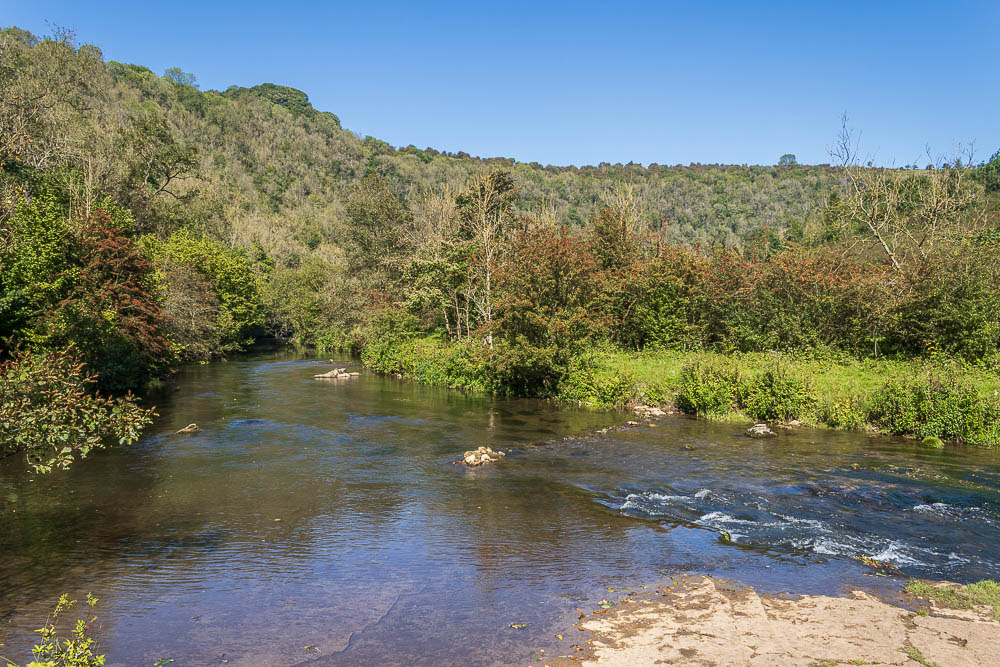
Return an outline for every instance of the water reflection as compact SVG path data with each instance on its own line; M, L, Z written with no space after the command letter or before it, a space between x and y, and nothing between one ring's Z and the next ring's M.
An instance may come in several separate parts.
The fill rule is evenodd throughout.
M0 554L0 640L15 649L30 646L31 633L62 591L81 597L89 589L102 598L103 635L111 664L145 664L170 656L182 664L359 664L487 664L523 661L539 648L552 647L552 628L581 601L657 578L662 570L707 572L740 578L773 590L833 592L848 583L870 580L846 552L871 550L890 539L913 572L965 579L997 572L998 455L981 451L924 452L909 443L809 430L766 442L748 441L735 428L676 418L658 429L627 429L594 436L592 430L620 421L622 416L566 409L535 401L489 399L367 375L352 381L313 381L318 362L272 357L191 368L173 392L157 397L161 418L150 433L131 449L101 453L70 471L45 477L28 476L16 459L0 463ZM502 465L472 470L453 464L463 450L482 444L513 449ZM203 426L198 434L179 437L172 432L193 421ZM740 545L719 543L716 530L727 530ZM524 631L509 628L511 622L530 624ZM5 654L24 661L24 651Z

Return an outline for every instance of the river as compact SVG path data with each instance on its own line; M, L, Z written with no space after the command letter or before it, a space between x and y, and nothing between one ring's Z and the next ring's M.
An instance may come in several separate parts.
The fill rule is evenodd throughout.
M838 593L853 585L891 596L899 581L878 577L848 555L865 555L897 564L906 575L966 581L1000 577L1000 452L954 447L934 451L902 439L806 429L785 432L771 440L748 440L739 424L718 424L672 415L657 426L622 427L627 415L554 406L548 402L469 395L366 373L352 380L313 380L331 364L287 354L269 354L184 369L172 391L157 398L159 418L135 446L97 453L68 471L42 476L28 474L21 456L0 463L0 656L27 662L34 635L61 592L80 599L89 591L98 597L99 634L110 665L149 665L170 658L178 665L525 664L569 651L585 637L569 625L604 598L686 572L730 578L775 593ZM481 445L510 450L502 463L476 470L454 463L464 450ZM173 433L192 421L203 429L193 436Z

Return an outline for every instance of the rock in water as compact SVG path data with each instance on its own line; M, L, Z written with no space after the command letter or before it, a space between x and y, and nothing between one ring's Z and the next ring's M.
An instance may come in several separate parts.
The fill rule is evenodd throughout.
M196 423L192 423L187 426L177 431L176 430L176 434L191 434L199 432L201 429Z
M470 467L474 467L499 461L506 454L502 451L495 451L488 447L481 446L475 450L470 450L463 453L463 462Z
M661 417L666 415L665 411L659 408L645 405L638 405L633 408L633 412L638 416L646 418L657 417Z
M758 423L746 430L745 435L752 438L765 438L772 437L776 435L765 423Z
M322 374L317 374L312 377L317 378L336 378L343 379L351 377L353 375L359 375L359 373L354 374L346 372L346 368L337 368Z

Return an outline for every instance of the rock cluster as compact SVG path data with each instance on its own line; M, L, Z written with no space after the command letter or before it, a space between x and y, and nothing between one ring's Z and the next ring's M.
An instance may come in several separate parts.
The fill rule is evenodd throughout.
M661 417L666 416L667 412L657 407L642 405L638 405L633 408L634 414L642 418Z
M506 454L502 451L495 451L488 447L481 446L478 449L466 451L463 455L463 462L467 465L473 467L487 464L497 462Z
M325 379L334 378L343 379L360 376L360 372L346 372L346 368L337 368L322 374L317 374L312 377L319 379Z
M766 423L758 423L746 430L745 435L752 438L766 438L776 436L775 432L770 429Z

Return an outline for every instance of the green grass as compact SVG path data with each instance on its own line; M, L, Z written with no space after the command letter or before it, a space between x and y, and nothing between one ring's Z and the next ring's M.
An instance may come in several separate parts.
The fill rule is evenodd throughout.
M902 377L919 371L932 370L956 373L975 385L983 396L1000 392L1000 375L977 369L967 369L920 361L860 360L844 357L821 359L792 355L779 355L792 374L810 382L819 402L840 400L850 397L869 395L878 389L888 377ZM625 371L636 377L639 381L660 383L673 388L678 387L681 369L688 363L699 360L711 363L731 362L745 375L760 373L771 365L778 356L772 353L751 353L728 355L714 353L669 351L632 352L612 349L603 349L593 354L595 372L611 374L616 371Z
M911 645L906 645L901 649L904 654L913 661L917 662L926 667L940 667L938 664L929 660L915 647Z
M860 360L840 355L813 356L792 354L758 353L724 355L716 353L668 351L631 352L605 348L593 351L588 360L596 381L622 374L633 378L638 386L655 385L670 399L676 398L684 367L692 363L734 369L741 378L751 378L779 365L790 378L807 386L812 405L802 410L797 420L807 425L869 431L892 430L879 423L872 423L872 406L889 379L901 381L940 379L970 390L980 399L979 405L997 404L1000 393L1000 375L994 371L967 366L948 361L932 361ZM935 431L936 425L925 426L922 430L904 431L921 437L956 437L972 444L1000 447L1000 425L986 416L986 426L977 430L970 427L965 438ZM753 420L748 416L734 409L709 415L714 420ZM953 422L968 417L964 414L948 416Z
M905 590L915 596L934 601L938 606L955 609L967 609L977 606L983 605L991 607L994 619L1000 620L1000 583L993 580L985 580L962 586L937 586L930 582L922 580L912 580L906 585Z
M399 374L419 382L470 390L544 397L601 408L623 408L638 404L680 407L718 421L779 421L796 419L803 425L912 435L935 448L948 440L983 446L1000 447L1000 373L945 360L861 360L830 352L803 354L754 353L732 354L673 351L626 351L610 346L597 346L564 367L546 366L547 360L515 347L488 353L479 345L449 343L435 337L372 340L361 353L364 363L376 371ZM686 386L685 401L677 402L678 393Z

